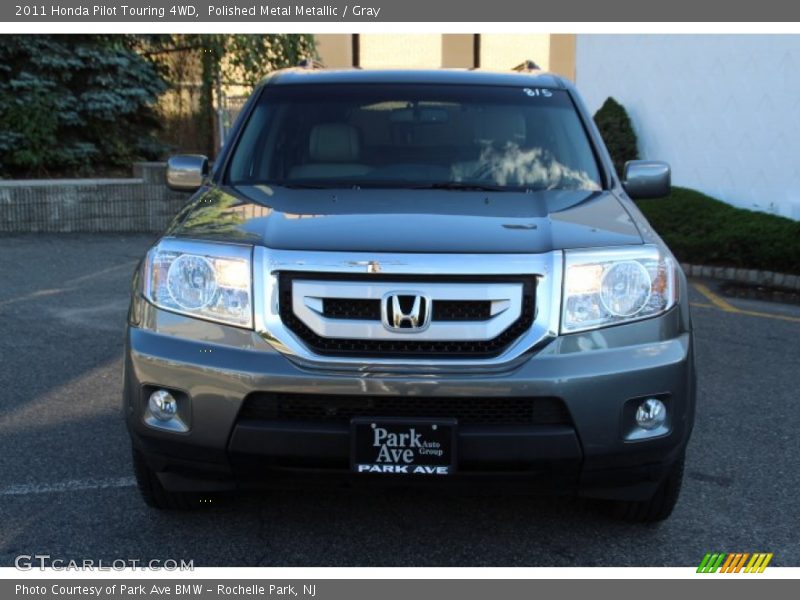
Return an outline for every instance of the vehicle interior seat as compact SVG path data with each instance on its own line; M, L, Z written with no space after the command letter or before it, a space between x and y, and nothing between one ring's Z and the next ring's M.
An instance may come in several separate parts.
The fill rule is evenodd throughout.
M317 125L312 128L309 136L308 163L294 167L290 172L290 179L327 179L341 177L352 177L366 174L370 171L370 167L360 162L361 156L361 148L359 132L356 128L345 123L326 123Z

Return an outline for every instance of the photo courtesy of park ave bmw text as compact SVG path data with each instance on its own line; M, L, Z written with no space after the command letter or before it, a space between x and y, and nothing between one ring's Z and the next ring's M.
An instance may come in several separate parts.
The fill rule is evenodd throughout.
M792 585L799 576L800 413L795 410L800 333L800 10L769 0L757 7L732 4L724 21L705 5L644 6L629 0L559 3L389 2L115 1L94 2L0 5L0 461L0 597L50 598L427 598L546 593L598 593L658 578L655 597L673 597L701 581L714 581L726 595Z

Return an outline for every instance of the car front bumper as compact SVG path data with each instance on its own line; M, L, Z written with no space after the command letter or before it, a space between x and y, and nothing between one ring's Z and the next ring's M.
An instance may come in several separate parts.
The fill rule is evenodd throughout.
M364 396L424 397L435 403L438 398L558 398L568 410L569 423L522 425L465 424L457 429L457 473L446 478L449 485L505 482L524 489L564 492L610 498L641 499L651 496L669 466L682 455L692 430L695 400L695 378L688 312L681 305L661 317L586 333L559 337L504 372L379 372L367 368L344 371L327 371L294 363L253 332L182 317L145 305L138 323L127 330L124 384L124 412L133 443L166 488L178 491L208 491L290 483L409 484L414 478L349 473L350 433L349 423L241 417L245 399L257 393L308 394L337 397ZM148 394L161 386L180 394L180 411L190 430L178 433L153 428L144 421ZM664 400L669 410L668 429L656 437L639 439L631 427L632 409L642 399L655 396ZM440 486L442 478L428 478L424 480Z

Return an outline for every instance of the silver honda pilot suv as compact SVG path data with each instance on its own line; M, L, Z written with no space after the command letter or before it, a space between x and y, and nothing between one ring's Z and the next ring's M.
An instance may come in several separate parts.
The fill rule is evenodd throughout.
M551 74L466 71L383 71L298 69L274 73L252 93L212 170L205 156L187 155L170 159L167 176L170 187L195 193L135 271L127 329L123 399L138 484L145 502L159 508L188 508L204 504L210 494L247 487L305 485L495 486L603 498L625 519L650 522L668 517L677 501L695 405L693 342L685 278L674 257L631 200L668 195L671 171L663 162L629 161L620 181L591 118L571 84Z

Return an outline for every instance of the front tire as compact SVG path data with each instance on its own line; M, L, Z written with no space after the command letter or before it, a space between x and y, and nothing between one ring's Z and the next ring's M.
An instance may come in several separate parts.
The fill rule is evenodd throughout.
M615 517L629 522L642 523L653 523L665 520L670 516L677 503L681 491L684 469L684 456L681 456L672 466L655 493L650 499L642 501L614 501L612 512Z
M165 489L158 478L156 472L149 467L140 451L133 449L132 457L134 471L138 489L143 500L148 506L162 510L190 510L198 508L201 504L201 497L197 494L182 492L172 492Z

